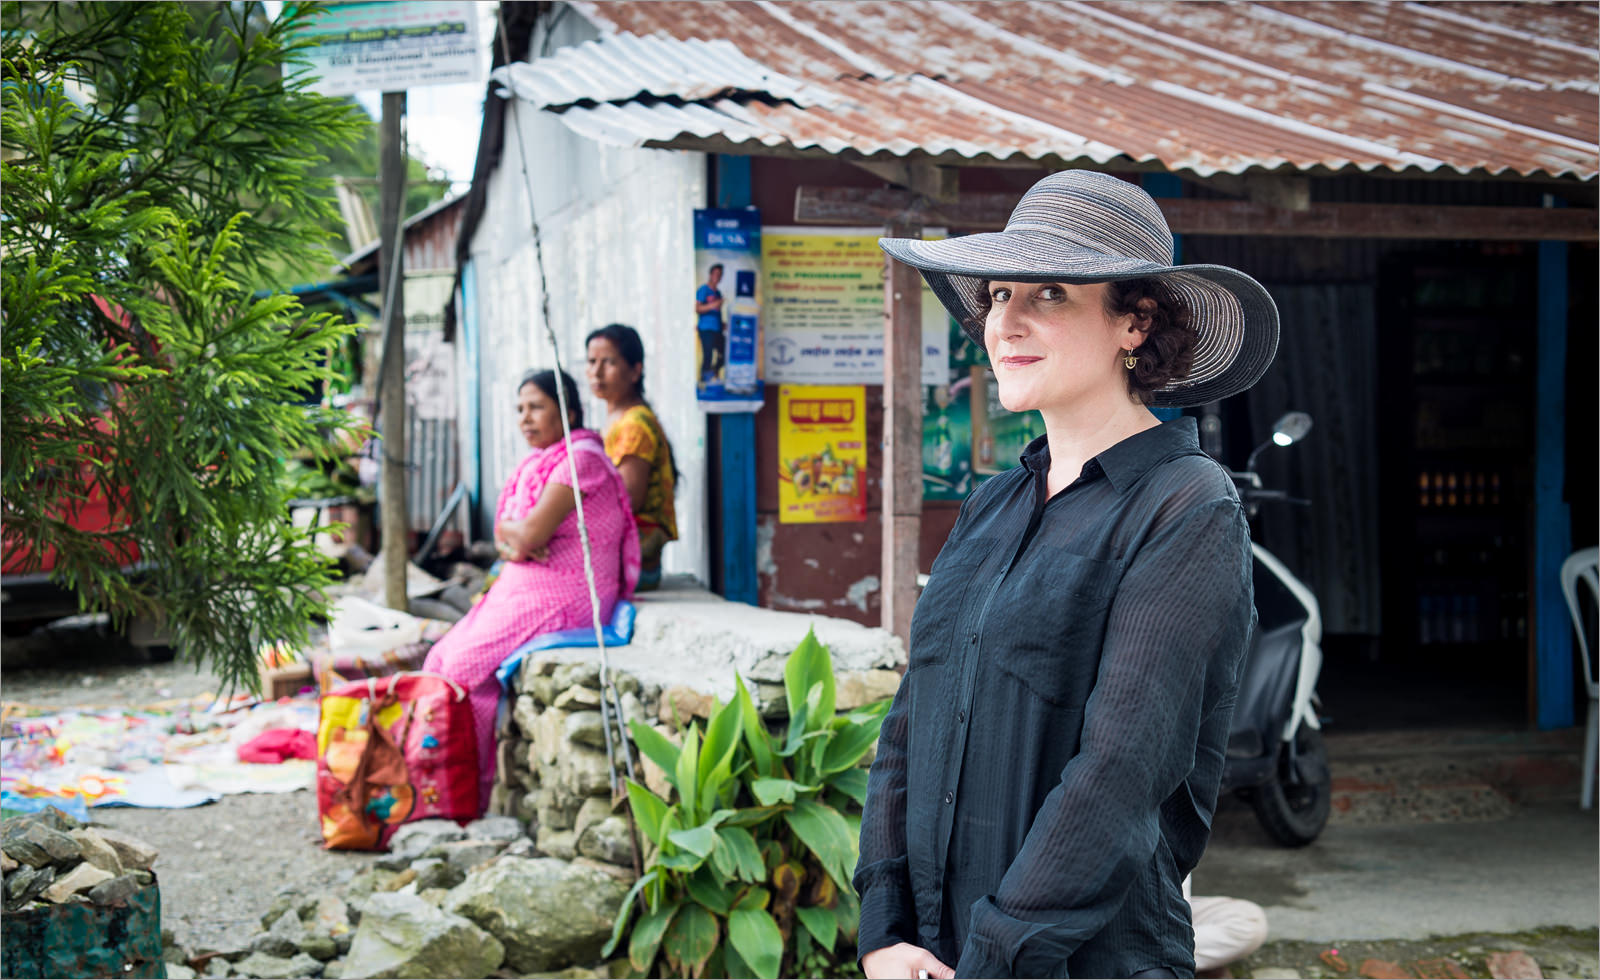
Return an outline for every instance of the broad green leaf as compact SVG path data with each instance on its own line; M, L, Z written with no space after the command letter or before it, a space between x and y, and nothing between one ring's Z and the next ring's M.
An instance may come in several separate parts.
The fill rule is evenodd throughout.
M735 908L746 909L766 909L771 899L770 892L764 888L756 886L747 889L741 894L735 904Z
M855 766L872 746L879 734L879 724L867 725L847 725L834 733L818 765L819 771L824 774L839 772Z
M686 850L680 850L670 853L663 852L657 855L655 863L664 868L674 871L689 873L697 870L704 865L706 858Z
M636 881L624 898L610 938L602 950L602 957L609 957L619 942L630 916L634 899L639 893L659 877L659 873L652 870Z
M703 867L685 880L686 890L692 899L718 915L726 917L731 908L734 896L720 879L731 880L731 876L716 874L714 868Z
M788 805L773 805L775 806L746 807L738 809L734 815L725 820L722 826L729 827L749 827L758 825L774 818L787 809Z
M702 858L709 857L717 841L716 830L710 826L703 825L690 829L671 832L668 838L677 846Z
M662 838L662 821L668 811L668 805L648 789L629 778L626 782L627 793L637 825L647 840L659 845Z
M707 909L697 903L689 903L682 907L663 936L662 944L669 957L681 965L686 976L698 976L702 967L715 949L720 937L720 930L716 917Z
M865 806L869 778L869 774L867 770L859 768L851 768L835 773L826 779L829 784L860 804Z
M833 910L809 906L796 908L796 914L805 928L817 942L832 953L837 933L837 922Z
M684 736L684 743L676 761L676 785L682 801L685 821L698 824L699 820L699 785L697 780L700 743L698 726L692 723Z
M835 687L829 650L815 638L814 630L808 630L807 635L791 654L785 665L785 688L791 713L795 711L797 705L804 703L812 686L819 683L823 685L822 695L811 717L822 723L834 715Z
M733 862L736 876L746 881L757 882L764 880L765 871L760 852L751 833L741 827L723 826L716 831L720 842L713 852L713 859L724 856Z
M870 724L885 717L892 706L892 699L883 699L854 709L841 717L851 724Z
M729 916L729 941L733 948L749 967L752 973L763 980L776 980L780 967L784 944L782 935L770 914L761 909L737 908Z
M740 677L736 673L737 702L740 707L740 715L741 725L747 746L750 750L756 772L762 775L771 775L773 755L770 735Z
M664 771L669 781L676 787L676 775L678 758L680 749L658 731L640 721L634 721L629 725L635 743L643 755Z
M802 785L789 779L755 779L750 785L750 789L758 801L765 806L774 806L781 803L794 803L797 793L814 791L816 787Z
M848 941L852 943L856 942L860 915L859 901L851 888L842 888L839 893L839 900L833 911L840 934Z
M680 903L674 903L642 916L630 936L628 954L629 961L634 970L648 974L654 961L664 933L680 909ZM601 955L610 955L607 951Z
M732 757L741 733L740 720L740 706L735 702L731 701L716 710L709 721L698 765L698 774L702 795L716 792L731 769Z
M727 843L727 839L722 836L722 830L718 829L718 845L713 848L710 857L711 866L720 878L726 881L733 881L739 879L739 857Z
M848 888L851 874L857 857L857 839L851 836L848 824L836 810L814 800L801 800L783 817L801 842L815 854L825 869L843 889Z
M749 967L730 944L724 944L721 948L724 955L725 971L721 974L711 974L715 976L721 975L732 978L738 978L751 977L755 975L753 969Z

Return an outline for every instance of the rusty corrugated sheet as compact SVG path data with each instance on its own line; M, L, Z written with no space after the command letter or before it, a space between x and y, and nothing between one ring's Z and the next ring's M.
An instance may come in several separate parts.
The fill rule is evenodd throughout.
M1148 3L1137 0L876 0L854 3L723 2L580 0L571 4L607 36L560 52L570 90L547 85L545 100L573 130L608 143L705 149L906 155L914 152L970 160L1135 162L1203 175L1264 169L1543 174L1592 180L1600 168L1599 56L1595 47L1600 14L1589 4L1381 2ZM713 46L651 46L651 86L634 87L640 64L622 67L607 45L639 45L639 38L730 42L739 51L738 71L692 61L715 57ZM751 61L818 94L813 102L745 82ZM696 94L691 83L709 77L727 82L720 91ZM671 65L691 58L674 88Z

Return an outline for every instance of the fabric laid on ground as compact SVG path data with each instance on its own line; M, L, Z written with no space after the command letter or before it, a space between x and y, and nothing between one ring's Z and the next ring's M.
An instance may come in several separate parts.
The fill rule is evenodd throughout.
M127 806L180 809L214 801L222 795L255 792L273 793L309 789L314 785L315 762L296 758L273 764L240 762L239 748L274 730L304 731L314 737L318 706L312 697L257 703L242 694L229 705L213 704L209 696L139 708L107 707L58 711L6 703L0 735L0 789L6 809L34 809L41 800L68 807Z

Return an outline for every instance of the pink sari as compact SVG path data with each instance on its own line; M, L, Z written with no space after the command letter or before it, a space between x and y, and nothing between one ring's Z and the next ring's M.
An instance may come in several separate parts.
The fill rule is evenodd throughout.
M561 523L547 544L548 555L543 561L503 562L500 576L483 599L430 650L423 669L443 674L469 690L477 738L481 807L486 807L495 769L494 723L500 693L495 671L507 656L538 634L593 625L593 616L574 509ZM600 436L588 429L573 430L573 453L593 559L602 624L610 620L616 600L631 597L638 582L640 563L638 536L625 483L605 454ZM551 483L572 484L569 455L563 441L529 453L503 487L496 508L496 522L525 518Z

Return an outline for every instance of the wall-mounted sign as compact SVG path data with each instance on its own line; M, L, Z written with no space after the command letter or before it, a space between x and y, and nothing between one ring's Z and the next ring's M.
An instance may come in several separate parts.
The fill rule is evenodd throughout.
M366 91L398 91L432 85L483 82L484 60L479 38L477 4L463 0L397 0L393 2L330 3L305 32L320 43L302 53L317 81L311 89L326 95L348 95Z
M865 389L861 386L819 386L783 385L779 387L779 519L781 523L861 522L866 520L866 466Z
M696 284L693 316L698 369L697 396L703 411L721 413L758 411L764 401L759 359L762 346L762 301L757 289L760 280L762 232L758 210L707 209L694 211Z
M762 263L766 285L766 329L765 377L772 382L882 384L884 343L884 256L877 244L882 229L827 229L784 227L763 229ZM925 284L921 303L924 384L946 384L949 316ZM944 234L931 230L925 237L941 238Z

